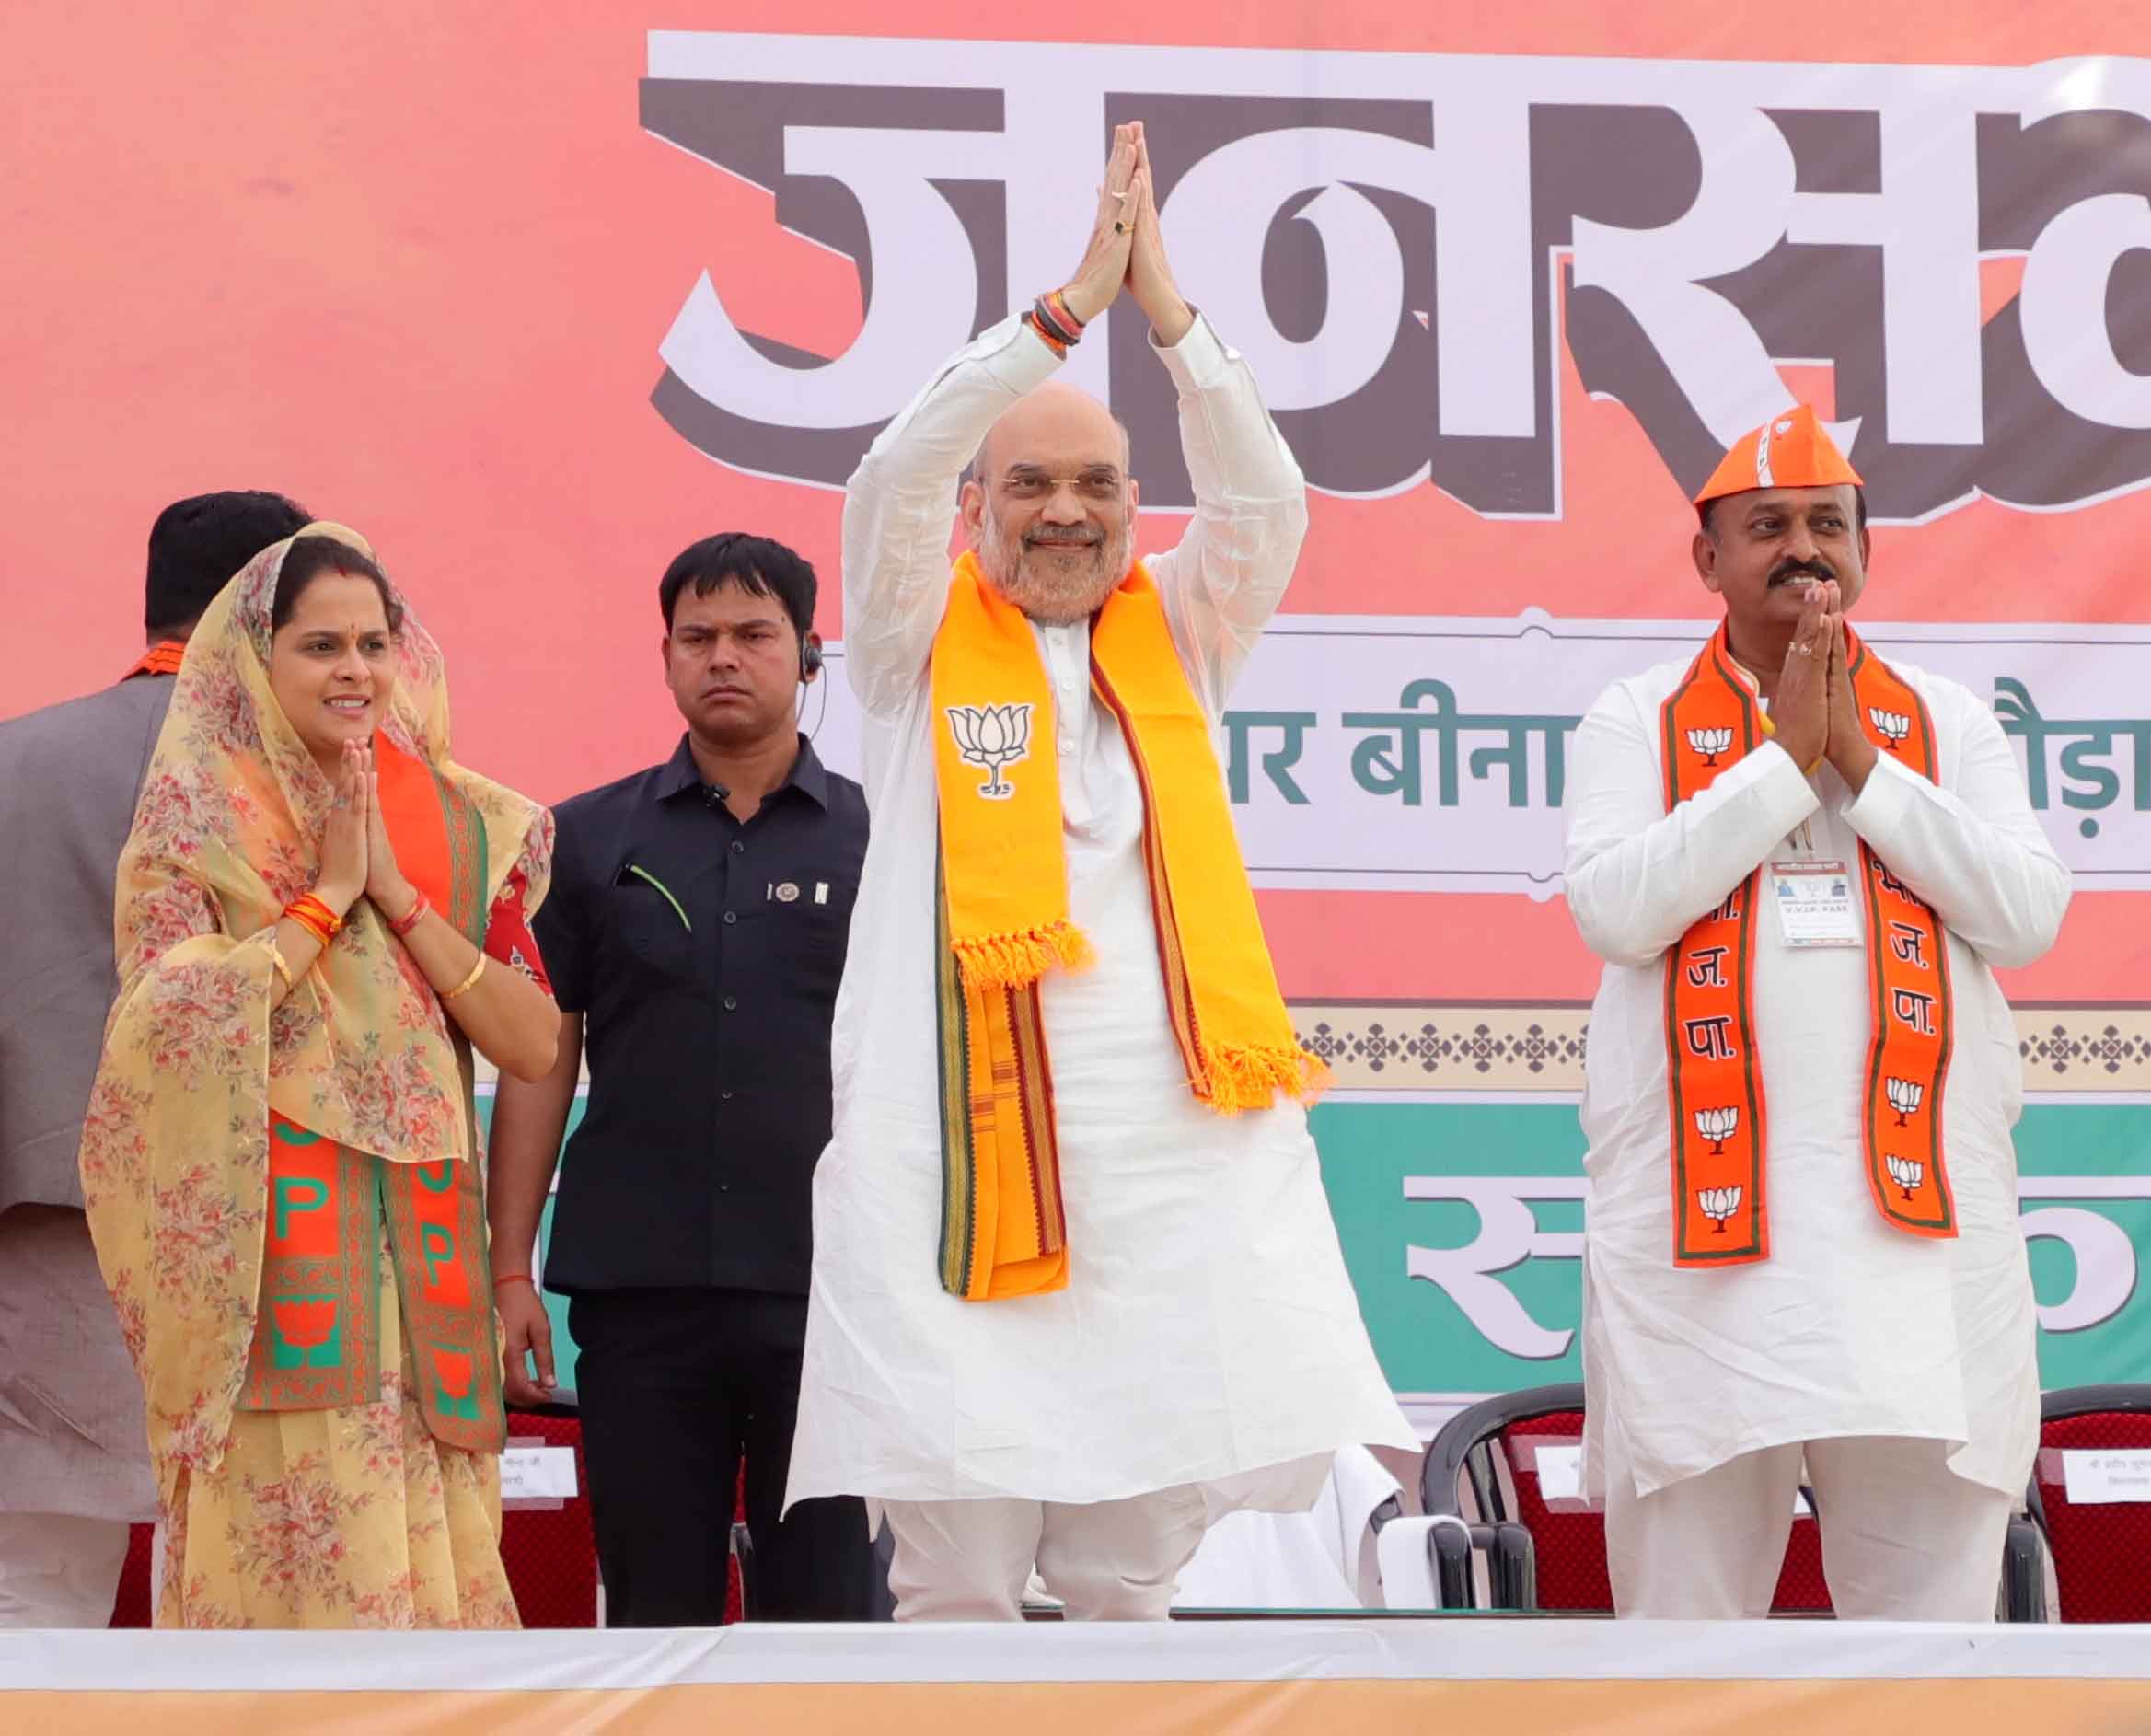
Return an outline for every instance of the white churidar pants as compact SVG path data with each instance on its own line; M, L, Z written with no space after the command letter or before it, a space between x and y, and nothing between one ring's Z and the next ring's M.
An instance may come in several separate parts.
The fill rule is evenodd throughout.
M1608 1565L1618 1615L1671 1619L1757 1619L1767 1615L1787 1542L1804 1459L1820 1522L1825 1575L1838 1618L1965 1622L1994 1621L2011 1496L1958 1476L1946 1464L1947 1443L1933 1440L1869 1436L1794 1442L1745 1454L1641 1498L1623 1464L1608 1464L1605 1521Z
M883 1502L895 1544L890 1577L896 1620L1019 1621L1023 1596L1034 1562L1048 1591L1062 1601L1067 1620L1167 1620L1179 1572L1199 1546L1208 1520L1201 1489L1188 1484L1121 1500L1070 1504L1000 1499Z

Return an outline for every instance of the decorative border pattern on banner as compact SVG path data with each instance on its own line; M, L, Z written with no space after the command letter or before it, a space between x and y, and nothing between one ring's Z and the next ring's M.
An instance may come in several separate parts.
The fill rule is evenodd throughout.
M1330 1064L1336 1089L1374 1093L1457 1092L1570 1095L1581 1092L1590 1007L1582 1002L1428 1001L1295 1001L1291 1008L1301 1045ZM2044 1094L2151 1094L2151 1007L2033 1004L2014 1008L2028 1091Z

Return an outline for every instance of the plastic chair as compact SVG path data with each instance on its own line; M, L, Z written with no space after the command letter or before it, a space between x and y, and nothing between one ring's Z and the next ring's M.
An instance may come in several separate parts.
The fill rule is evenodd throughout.
M1456 1415L1438 1433L1421 1466L1421 1500L1428 1516L1448 1522L1428 1538L1430 1548L1448 1551L1451 1580L1469 1572L1471 1555L1484 1555L1488 1598L1496 1609L1610 1614L1613 1602L1606 1563L1602 1510L1576 1493L1547 1494L1540 1452L1573 1452L1582 1439L1584 1388L1571 1382L1496 1395ZM1830 1608L1812 1492L1803 1489L1806 1509L1792 1525L1772 1605L1774 1614L1828 1614ZM1440 1607L1473 1607L1471 1603L1450 1603L1445 1592Z
M2010 1620L2045 1619L2045 1564L2050 1556L2061 1622L2134 1623L2151 1621L2151 1580L2143 1565L2151 1557L2151 1501L2072 1502L2068 1495L2064 1452L2089 1451L2151 1453L2151 1384L2097 1385L2053 1391L2042 1397L2041 1443L2027 1497L2028 1517L2012 1525L2007 1562Z

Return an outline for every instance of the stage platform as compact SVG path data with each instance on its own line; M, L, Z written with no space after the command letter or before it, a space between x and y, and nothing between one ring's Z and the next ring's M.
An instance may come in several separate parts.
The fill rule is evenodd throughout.
M1947 1730L1950 1736L2070 1736L2151 1731L2151 1628L1837 1624L1634 1624L1544 1619L1390 1618L1181 1622L1160 1626L736 1626L723 1629L499 1634L0 1632L0 1730L167 1736L275 1728L330 1732L504 1732L738 1730L767 1736L953 1736L980 1730L1023 1736L1315 1735L1621 1732L1625 1736L1783 1736L1788 1730L1859 1736Z

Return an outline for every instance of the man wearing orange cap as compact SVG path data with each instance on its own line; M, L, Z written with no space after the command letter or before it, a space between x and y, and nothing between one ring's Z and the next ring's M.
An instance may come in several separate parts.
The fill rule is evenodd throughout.
M2021 1096L2018 1037L1993 969L2028 965L2053 942L2069 897L2069 873L2041 834L2003 732L1977 697L1956 682L1880 658L1846 623L1866 585L1869 547L1860 480L1810 408L1783 413L1736 444L1697 498L1696 571L1726 615L1702 653L1614 684L1583 720L1573 751L1567 816L1567 898L1583 938L1606 963L1592 1014L1582 1117L1593 1189L1584 1254L1589 1479L1604 1499L1609 1567L1618 1613L1656 1617L1760 1617L1768 1612L1801 1481L1814 1487L1828 1582L1840 1617L1991 1620L2007 1518L2030 1470L2040 1417L2033 1296L2018 1216L2011 1136Z

